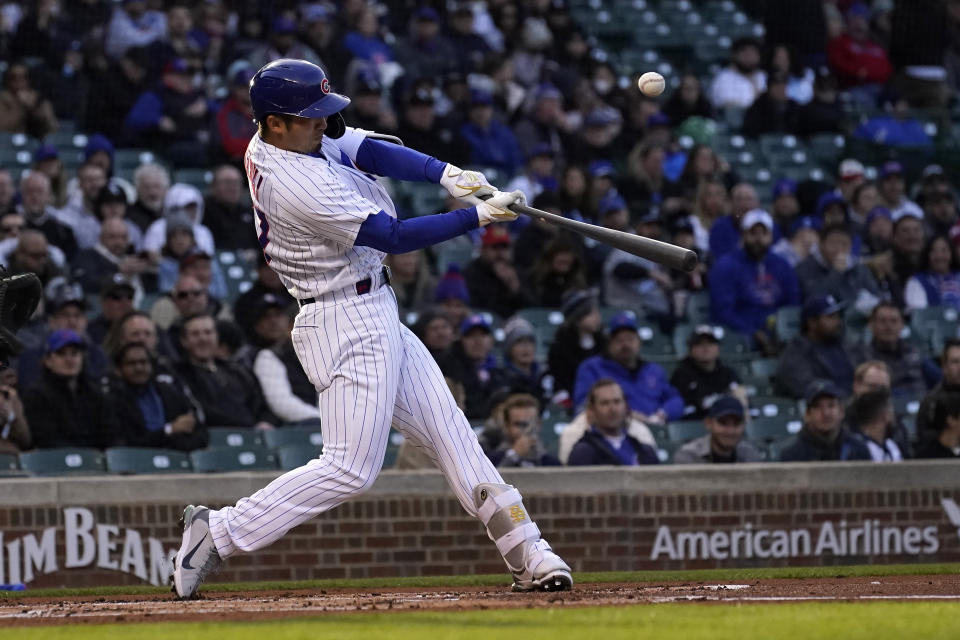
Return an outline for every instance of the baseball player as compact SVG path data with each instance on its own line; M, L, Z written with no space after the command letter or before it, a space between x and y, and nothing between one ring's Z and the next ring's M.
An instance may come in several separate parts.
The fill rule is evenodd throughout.
M184 510L184 536L174 564L174 590L181 598L193 597L206 576L230 556L267 547L292 528L364 492L373 484L383 464L391 424L428 455L441 470L465 510L482 521L513 575L515 590L562 590L572 588L571 569L553 552L523 506L520 492L505 483L483 452L463 413L458 409L433 358L415 335L399 322L397 304L382 260L386 253L403 253L423 248L489 224L516 219L508 206L524 202L521 192L498 192L480 173L464 170L345 124L340 112L351 100L332 91L322 68L302 60L280 59L261 68L250 81L250 94L258 131L249 144L244 160L255 212L255 228L266 259L301 306L291 336L299 360L318 391L324 446L322 456L281 476L251 496L220 510L189 506ZM468 208L400 221L379 177L439 183L455 197L474 203Z

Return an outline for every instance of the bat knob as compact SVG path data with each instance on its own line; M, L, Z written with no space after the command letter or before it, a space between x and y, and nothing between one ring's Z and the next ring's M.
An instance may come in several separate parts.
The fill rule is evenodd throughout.
M691 250L687 250L682 256L680 260L680 268L686 272L691 272L698 266L698 258L697 253Z

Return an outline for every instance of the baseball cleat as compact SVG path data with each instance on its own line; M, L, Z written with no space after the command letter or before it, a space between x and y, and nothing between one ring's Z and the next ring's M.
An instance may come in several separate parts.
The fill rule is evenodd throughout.
M556 554L544 539L525 542L523 572L514 573L513 590L518 592L535 591L563 591L572 589L573 583L570 567Z
M185 509L181 519L184 529L181 546L177 553L174 561L173 582L174 591L179 598L186 599L195 597L198 589L206 577L221 566L222 561L217 551L209 526L209 509L203 506L188 505Z

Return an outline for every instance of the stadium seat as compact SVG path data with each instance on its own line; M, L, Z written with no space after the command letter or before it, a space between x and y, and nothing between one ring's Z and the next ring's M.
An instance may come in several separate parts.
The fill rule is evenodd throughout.
M775 389L773 384L768 376L755 376L749 374L741 376L741 384L746 389L748 397L763 396L767 396L774 395Z
M782 451L789 446L796 440L796 436L790 436L775 440L767 445L767 460L774 462L778 462Z
M15 471L19 470L18 459L16 455L10 454L0 454L0 474L11 471Z
M195 472L221 472L259 470L277 470L277 454L265 448L256 446L221 446L195 451L190 454L190 459Z
M519 310L516 315L530 322L536 333L539 347L543 348L551 343L558 328L563 322L563 314L559 311L555 309L537 307L533 307Z
M233 447L238 447L263 446L263 434L251 428L211 427L208 430L210 437L209 446L214 447L220 447L224 446Z
M189 456L182 452L163 449L124 447L116 447L105 450L106 464L108 472L122 474L147 474L191 472Z
M779 308L775 315L775 334L777 339L783 343L789 342L792 338L798 334L800 330L800 306L788 306Z
M703 436L707 434L706 428L702 420L687 420L683 421L672 422L667 425L667 430L669 441L675 443L682 444Z
M756 443L768 444L776 440L793 435L799 432L802 426L802 421L797 417L784 417L760 417L750 420L746 426L746 435L748 439Z
M562 432L569 424L569 418L564 415L557 415L556 417L545 419L544 418L540 434L542 443L547 451L555 456L558 454L559 444L559 439Z
M189 169L181 169L174 171L172 178L172 182L177 183L185 183L193 186L204 193L213 179L213 172L207 169L197 168L191 168Z
M48 476L78 474L96 474L105 472L104 455L100 450L86 448L57 448L31 451L20 454L20 467L34 476Z
M474 251L473 247L466 247L458 246L446 247L442 245L436 249L437 270L440 275L444 275L451 264L457 265L460 269L461 273L473 259L474 255Z
M687 319L693 325L710 321L710 301L709 292L705 291L700 291L690 295L687 301L686 310Z
M314 447L321 447L323 443L322 438L322 434L318 431L285 427L262 432L263 438L263 442L269 449L280 449L289 446Z
M791 398L775 396L757 396L750 399L750 415L754 417L792 417L801 415L797 402Z
M280 468L285 471L297 468L306 464L311 460L319 457L322 453L322 447L306 444L283 446L277 450Z
M775 358L756 358L749 361L749 367L751 375L768 379L773 376L776 371L779 361Z

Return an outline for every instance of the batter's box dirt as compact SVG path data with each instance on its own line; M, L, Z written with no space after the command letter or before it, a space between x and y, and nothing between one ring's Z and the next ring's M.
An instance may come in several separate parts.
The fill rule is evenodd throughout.
M0 603L0 626L23 626L121 622L196 621L214 616L219 620L259 620L311 615L413 610L449 610L651 604L671 602L713 603L774 602L815 600L936 599L960 599L960 576L956 575L761 580L733 584L691 583L664 583L582 584L565 593L511 593L508 588L458 588L334 589L330 590L217 593L191 601L177 601L167 596L44 598L25 597Z

